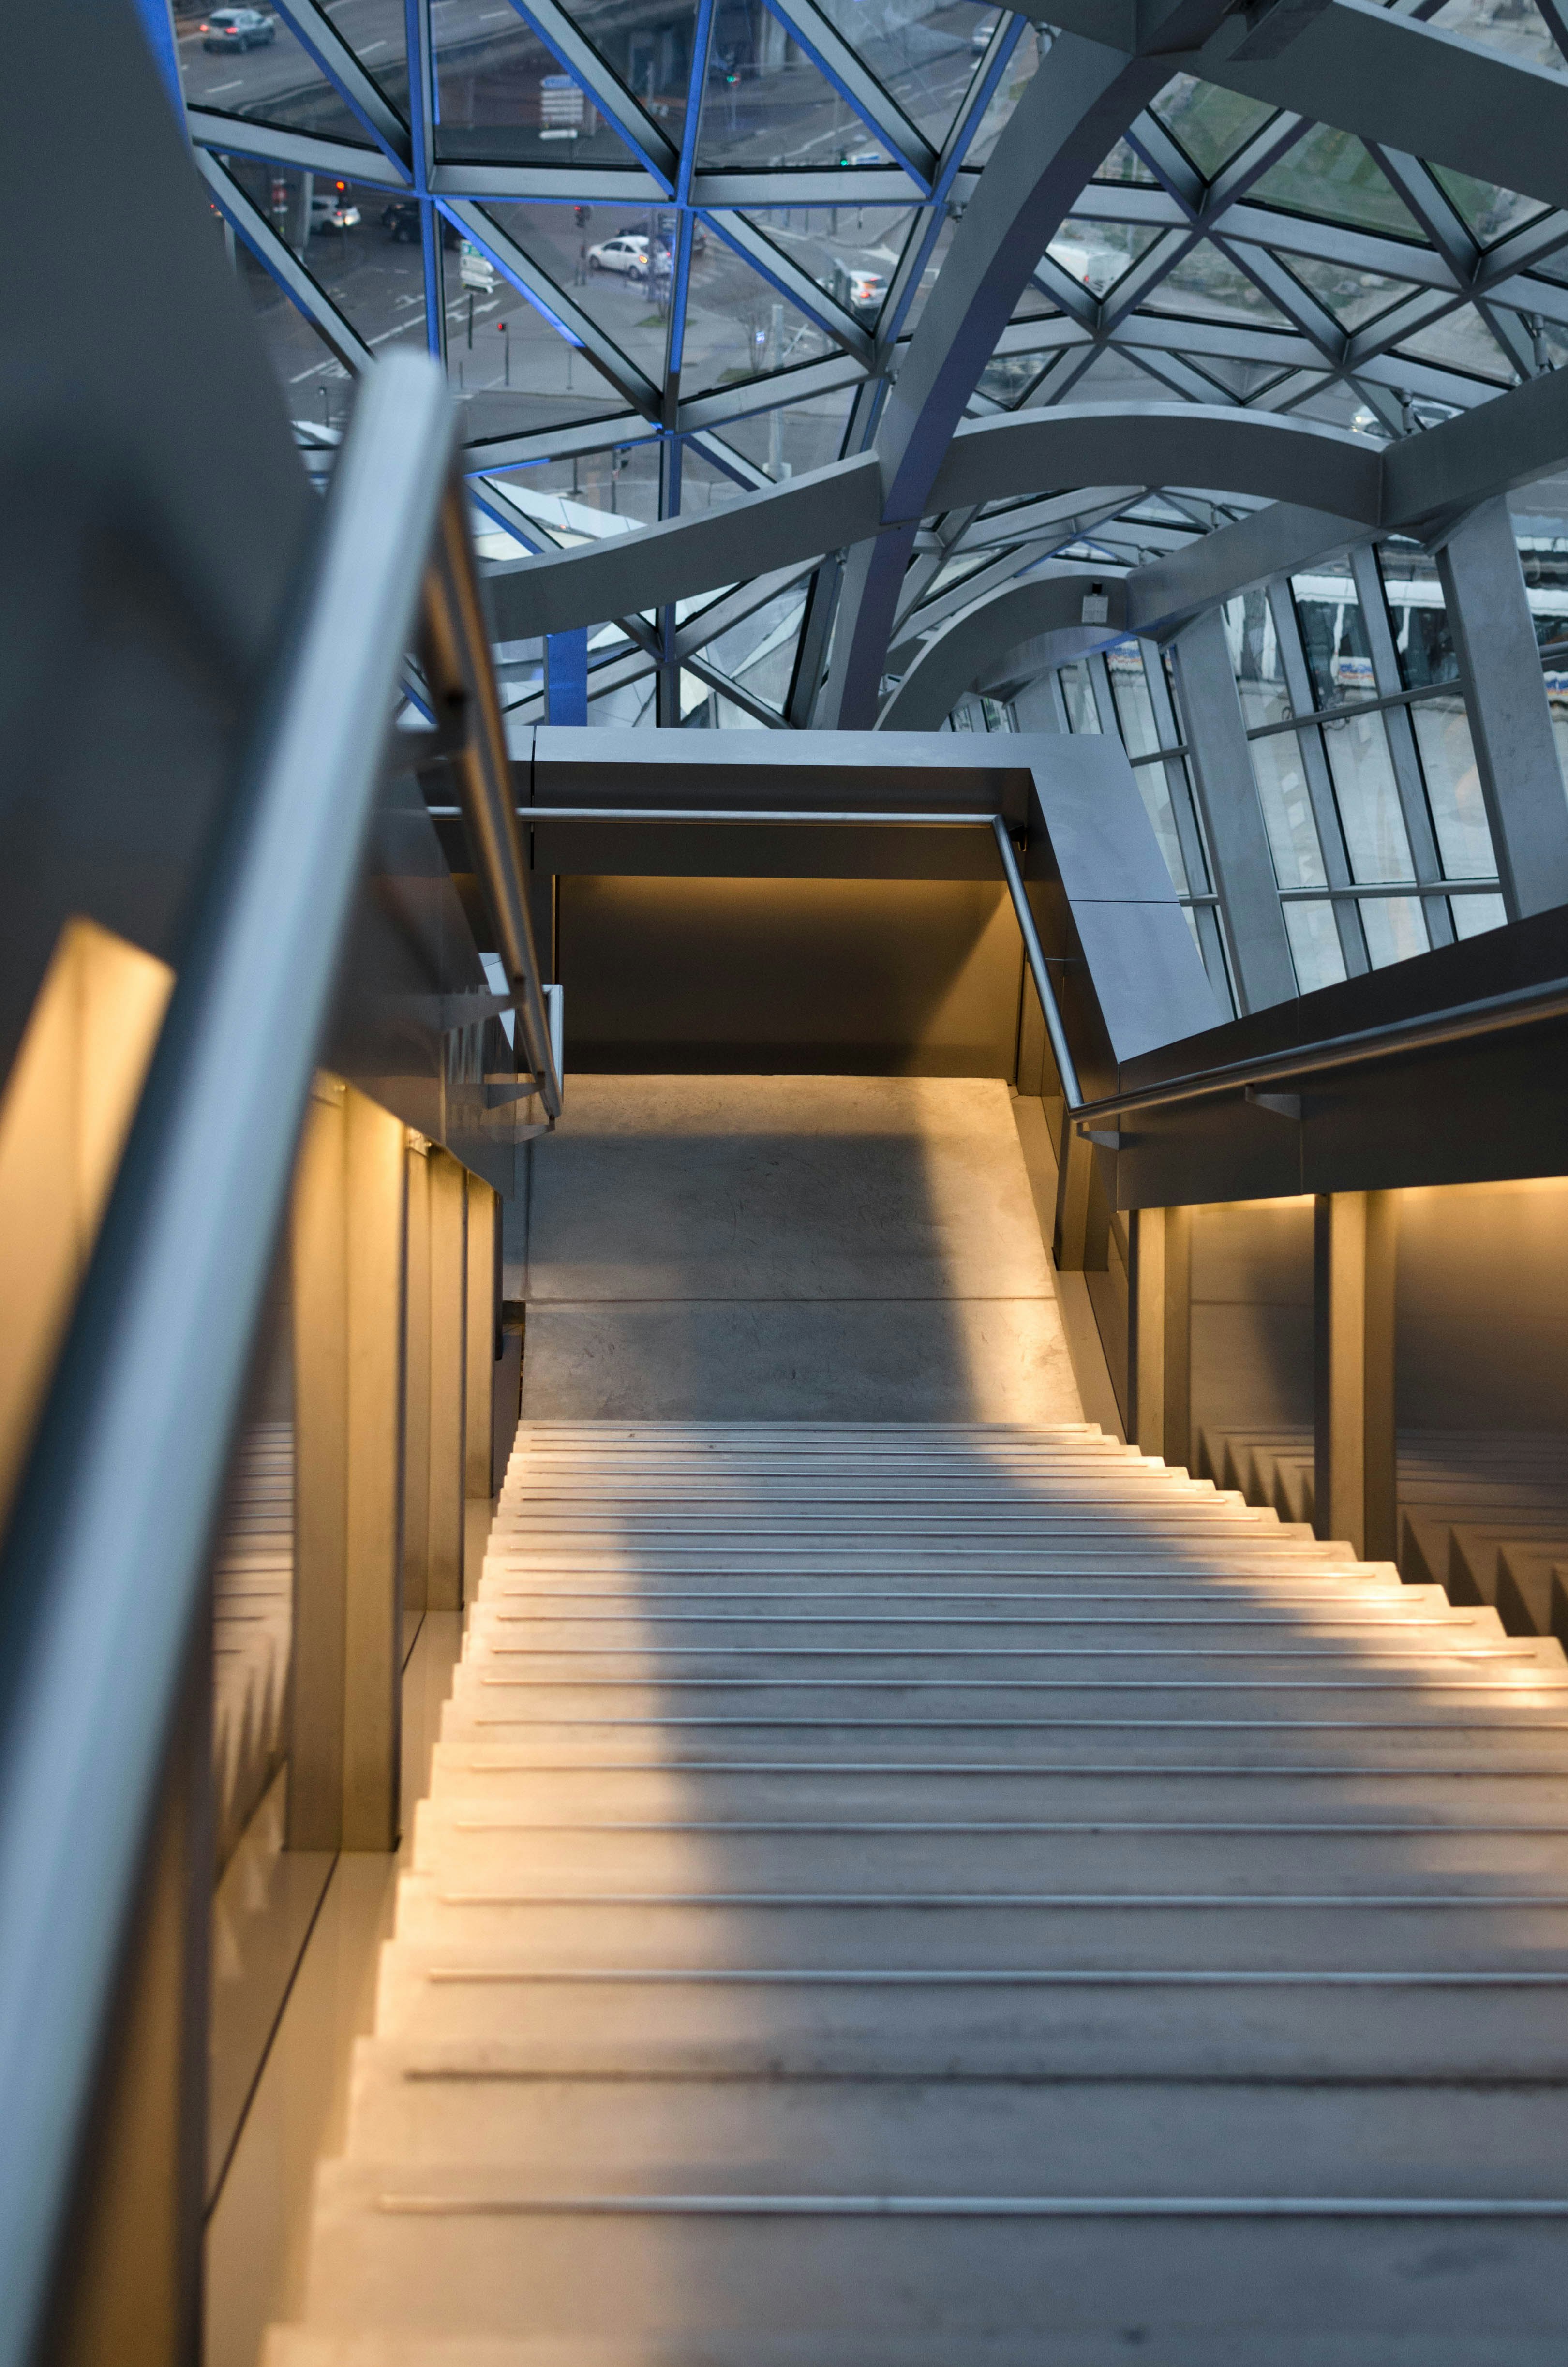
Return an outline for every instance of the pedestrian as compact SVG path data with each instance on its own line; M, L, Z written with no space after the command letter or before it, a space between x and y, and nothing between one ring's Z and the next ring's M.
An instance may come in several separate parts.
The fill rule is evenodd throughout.
M579 287L585 286L588 277L586 259L586 243L585 238L580 242L574 284Z

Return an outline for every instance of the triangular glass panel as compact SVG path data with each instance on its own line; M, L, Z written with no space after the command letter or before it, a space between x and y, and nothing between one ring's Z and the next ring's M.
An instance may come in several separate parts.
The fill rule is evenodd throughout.
M675 144L680 145L686 120L697 12L693 0L663 0L656 10L629 10L622 0L564 0L565 12L603 59L617 79Z
M1093 177L1096 183L1158 187L1156 176L1124 138L1119 140L1096 169Z
M951 215L944 218L936 240L923 266L900 328L900 335L910 335L915 330L926 301L940 272L950 244L955 226ZM923 237L926 225L924 221L916 222L915 237Z
M1208 320L1251 327L1290 328L1294 325L1246 275L1206 241L1189 251L1140 300L1142 310L1190 319Z
M711 459L689 439L684 439L681 466L681 515L723 507L743 495L749 488ZM731 442L733 423L727 423L717 441ZM706 603L693 603L691 613Z
M1024 28L964 160L967 165L976 168L988 161L1001 134L1036 72L1049 44L1049 35L1030 23Z
M1299 375L1296 371L1267 362L1250 362L1220 356L1208 355L1201 357L1187 356L1188 367L1198 368L1211 380L1220 393L1232 396L1244 403L1257 403L1271 388Z
M1319 258L1291 255L1279 257L1290 271L1346 331L1357 331L1379 318L1416 291L1412 283Z
M476 24L465 15L444 27L445 11L433 13L437 158L449 161L487 161L556 166L638 170L638 161L577 81L564 72L551 51L515 10L497 2ZM495 19L490 29L482 29L487 18Z
M980 378L978 391L994 402L1010 409L1021 402L1058 356L1049 349L994 356Z
M1278 111L1267 104L1199 81L1184 74L1172 78L1152 104L1151 111L1205 179L1211 179Z
M1428 168L1480 245L1485 250L1551 210L1548 204L1447 167L1433 165Z
M816 0L823 12L927 141L939 149L949 134L998 21L997 8L973 5L971 0Z
M1476 6L1476 0L1449 0L1426 20L1443 31L1483 48L1504 53L1537 70L1562 75L1568 73L1568 65L1538 9L1528 0L1508 0L1507 11Z
M406 19L403 0L355 0L351 10L333 9L334 27L390 101L407 119L408 110L408 78L406 58Z
M624 447L619 454L601 452L546 462L509 473L496 471L491 481L517 502L529 522L543 530L543 536L564 549L576 548L637 523L637 517L622 520L619 505L620 487L631 483L631 451ZM611 508L612 495L619 506Z
M1420 228L1363 144L1351 135L1321 124L1309 132L1255 185L1250 201L1298 214L1425 243Z
M310 179L310 233L301 256L314 279L373 352L382 353L403 344L423 351L426 344L424 255L416 200L391 197L387 191L318 175L309 176L284 168L263 166L272 192L280 179L290 192ZM291 224L299 223L303 188L287 210ZM456 234L448 231L448 244L456 247Z
M352 404L353 379L350 372L244 242L235 235L234 256L236 275L248 298L297 438L312 444L338 441ZM246 159L223 159L233 178L240 180Z
M1511 362L1491 334L1478 312L1472 307L1463 306L1403 341L1393 350L1398 354L1504 386L1515 384L1517 374Z
M1069 217L1064 221L1047 251L1051 260L1097 299L1105 296L1164 233L1158 230Z
M671 282L668 263L676 225L675 211L635 203L598 201L573 206L554 203L490 204L482 210L655 385L664 382ZM581 355L578 386L598 392L605 382ZM498 292L515 313L522 305L504 283ZM704 243L710 253L716 241L710 232Z
M182 85L187 105L256 122L268 123L369 147L374 144L362 123L280 18L252 9L222 8L209 15L196 37L178 43Z
M710 235L704 254L693 257L687 311L681 388L687 393L737 384L808 363L842 351L837 342L722 240Z
M722 441L778 481L825 467L841 457L845 433L858 390L853 387L790 399L786 381L778 386L782 401L777 408L725 422L720 432Z
M1127 357L1108 345L1102 350L1073 381L1071 393L1060 399L1074 403L1102 400L1125 402L1129 396L1131 373ZM1135 382L1141 392L1146 390L1147 382L1140 376ZM1136 473L1131 470L1127 472L1130 479Z
M988 548L975 552L962 552L944 561L924 590L919 603L909 613L910 617L917 615L919 606L935 598L992 563L996 556L994 549Z
M772 171L890 166L895 161L771 12L722 7L715 15L701 118L699 161L703 169Z
M1062 308L1032 280L1025 287L1009 318L1014 322L1042 319L1058 315Z
M869 330L877 325L914 225L925 217L912 208L851 204L839 207L744 209L744 217L787 259L803 271Z
M793 675L800 631L808 589L803 581L787 588L704 646L703 653L713 665L781 715Z

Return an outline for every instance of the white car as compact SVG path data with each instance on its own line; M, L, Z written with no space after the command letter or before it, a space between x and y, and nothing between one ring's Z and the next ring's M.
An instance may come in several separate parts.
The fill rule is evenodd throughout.
M651 275L650 239L640 233L622 233L589 247L587 258L590 270L613 272L634 281L645 280Z
M220 9L200 24L204 50L209 51L247 51L253 47L271 45L276 40L276 26L272 18L262 11L247 7Z
M346 191L334 187L321 193L312 193L310 202L311 228L312 232L326 228L344 230L358 226L361 219L360 212Z

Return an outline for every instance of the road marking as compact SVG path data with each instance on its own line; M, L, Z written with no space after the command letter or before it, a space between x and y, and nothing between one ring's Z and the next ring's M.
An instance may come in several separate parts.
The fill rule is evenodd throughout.
M288 383L291 385L300 383L303 379L313 376L339 378L347 378L348 372L333 358L313 363L305 369L293 375Z
M210 97L219 96L242 86L243 78L237 78L222 85L210 87L206 95Z
M501 8L482 13L478 20L481 23L495 21L513 15L514 11L509 8Z
M368 339L367 343L373 347L397 335L406 334L415 324L405 322Z
M360 53L362 57L368 57L390 47L390 43L385 39L369 44L364 47Z

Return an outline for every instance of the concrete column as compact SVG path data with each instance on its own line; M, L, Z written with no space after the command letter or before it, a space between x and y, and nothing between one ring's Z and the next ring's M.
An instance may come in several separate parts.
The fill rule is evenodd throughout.
M339 1080L317 1076L296 1161L291 1217L291 1271L295 1430L294 1612L287 1840L291 1849L333 1851L340 1847L343 1790L346 1625L345 1573L347 1547L347 1089Z
M391 1849L397 1840L402 1639L400 1567L403 1392L404 1128L376 1104L332 1078L316 1083L297 1167L291 1224L295 1414L295 1585L289 1841L296 1849Z
M403 1599L405 1638L429 1604L430 1349L430 1207L429 1164L433 1149L424 1137L410 1132L406 1158L407 1217L406 1221L403 1560Z
M470 1499L489 1499L495 1490L493 1471L494 1398L499 1333L499 1263L500 1227L497 1196L490 1187L470 1172L467 1177L467 1337L465 1493Z
M1149 1208L1131 1211L1128 1218L1130 1249L1129 1399L1127 1420L1129 1441L1148 1455L1165 1454L1165 1209Z
M1392 1557L1395 1520L1393 1303L1396 1205L1391 1194L1318 1195L1314 1210L1314 1527L1320 1539L1346 1541L1359 1557Z
M1193 1461L1190 1376L1191 1209L1176 1206L1165 1210L1164 1273L1164 1367L1162 1387L1164 1422L1164 1444L1148 1451L1161 1452L1168 1465L1190 1468Z
M467 1270L465 1170L446 1152L433 1148L427 1160L429 1204L429 1399L427 1604L431 1610L460 1611L463 1601Z
M1460 666L1480 776L1507 916L1512 920L1568 902L1568 810L1528 600L1506 501L1500 496L1471 512L1451 533L1438 554L1439 571Z
M392 1850L398 1840L402 1677L402 1546L404 1387L406 1174L405 1127L366 1096L351 1089L347 1095L347 1501L345 1592L345 1695L341 1847L352 1850Z
M1238 999L1244 1013L1295 998L1296 981L1264 817L1258 798L1234 674L1219 610L1201 614L1175 639L1174 649L1192 768Z

